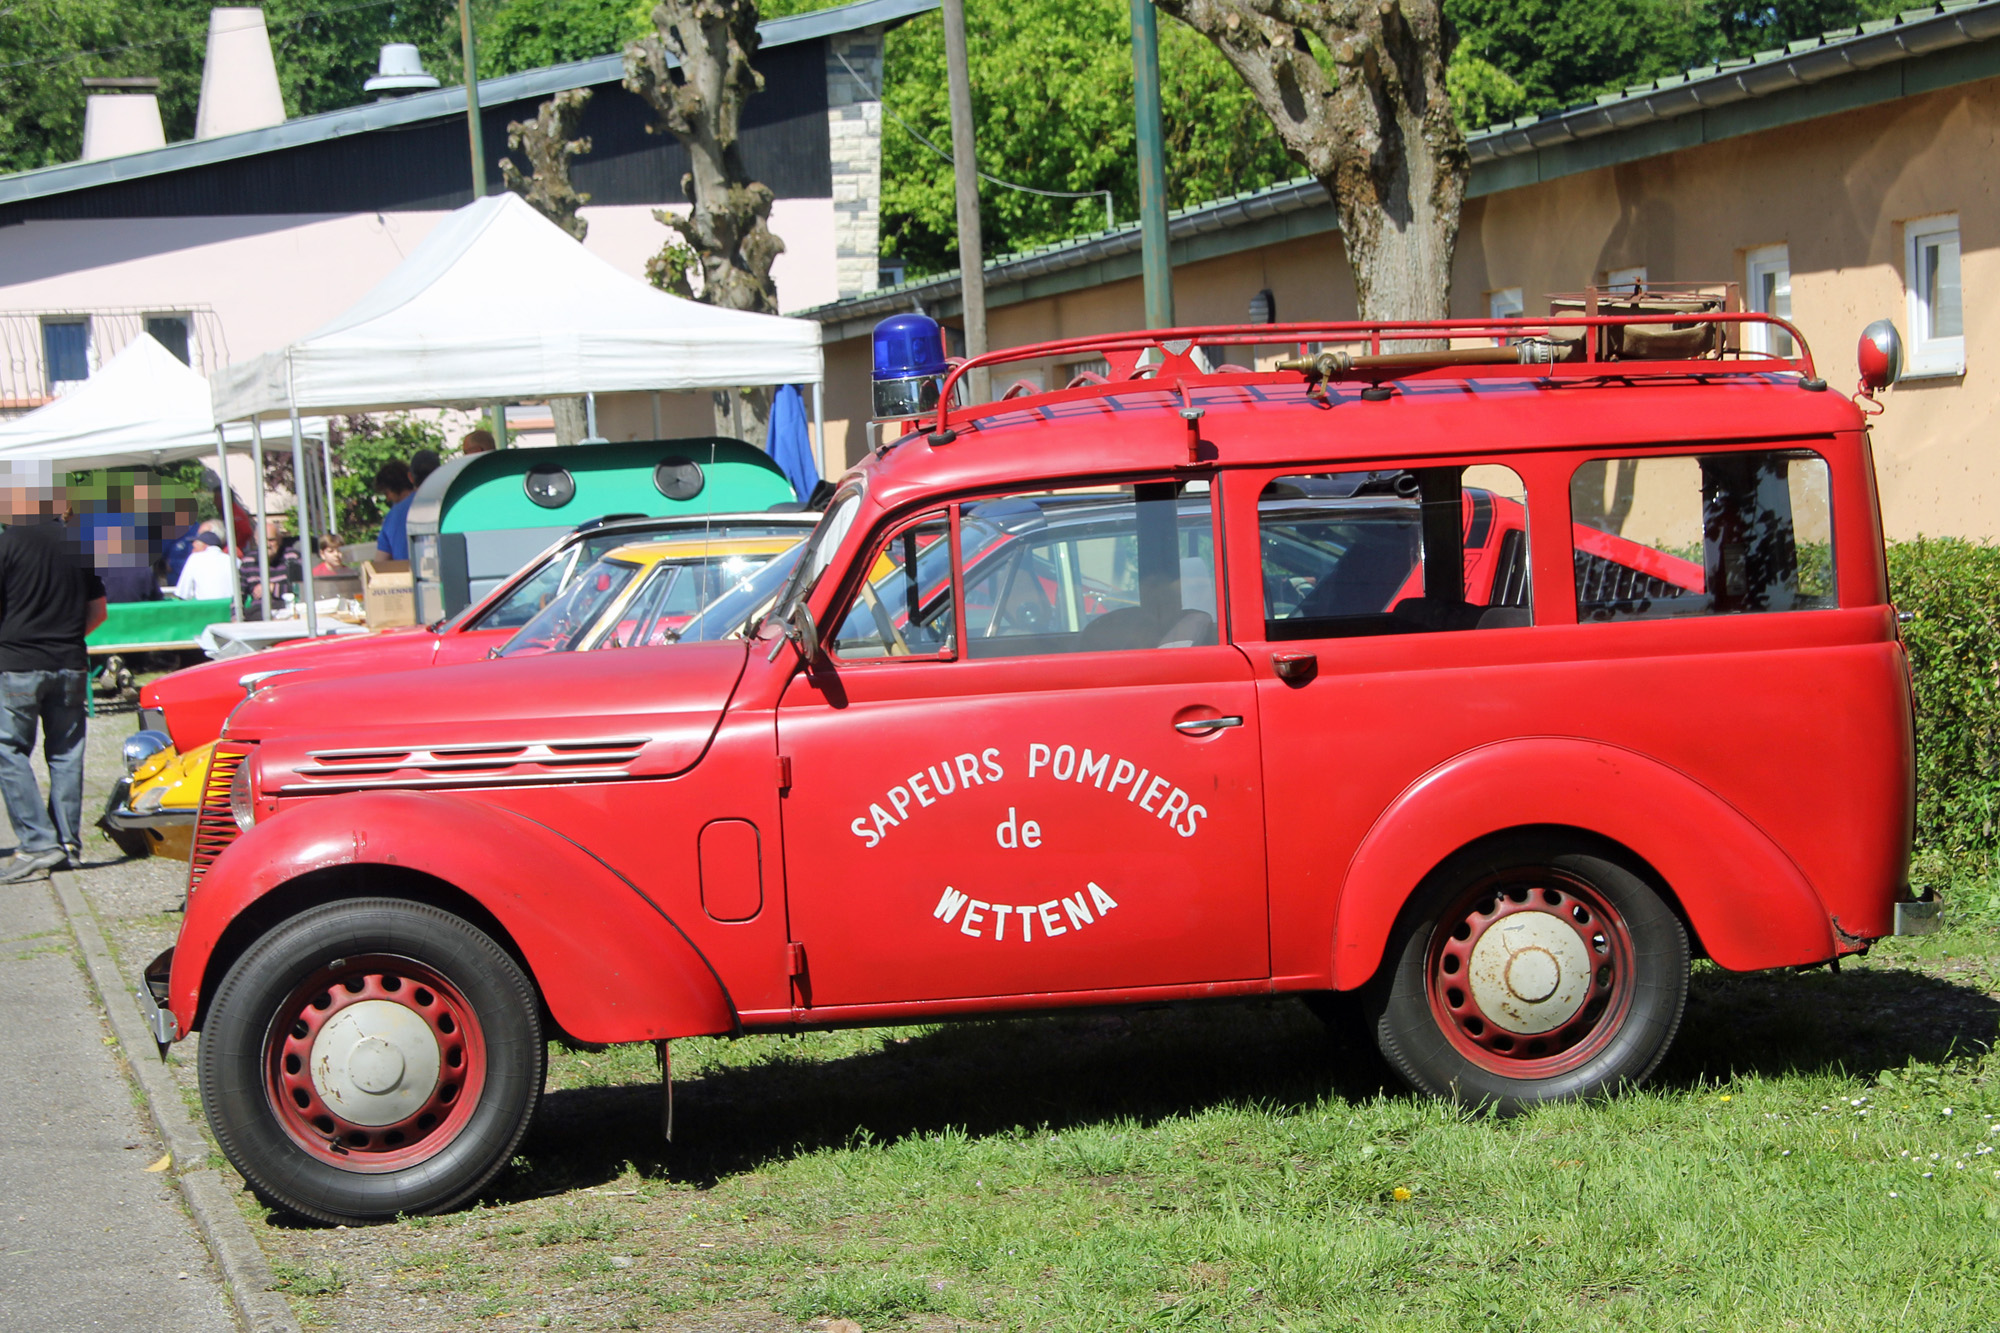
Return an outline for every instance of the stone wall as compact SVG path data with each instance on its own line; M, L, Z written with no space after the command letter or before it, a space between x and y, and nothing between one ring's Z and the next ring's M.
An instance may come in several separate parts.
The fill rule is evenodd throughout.
M876 27L833 36L828 40L827 70L829 130L835 233L836 277L840 298L874 290L879 284L882 107L879 97L883 74L883 29Z

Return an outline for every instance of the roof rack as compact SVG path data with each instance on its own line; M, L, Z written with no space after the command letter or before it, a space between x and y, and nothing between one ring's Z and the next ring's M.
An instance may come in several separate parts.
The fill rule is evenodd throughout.
M942 385L934 430L948 431L953 389L970 369L1087 353L1101 357L1110 369L1103 386L1147 380L1178 387L1185 380L1219 373L1195 361L1197 349L1296 344L1298 356L1278 363L1276 370L1300 372L1319 392L1331 380L1380 381L1428 369L1482 365L1586 365L1629 375L1642 363L1673 363L1673 373L1685 373L1689 362L1704 362L1703 373L1797 371L1806 381L1818 382L1810 349L1800 331L1787 320L1761 312L1715 309L1716 302L1650 288L1631 295L1592 290L1579 297L1554 296L1549 317L1390 321L1336 321L1280 324L1176 327L1040 342L985 353L953 366ZM1746 349L1732 336L1745 326L1767 326L1787 333L1798 351L1792 358ZM1480 340L1483 346L1452 346L1453 341Z

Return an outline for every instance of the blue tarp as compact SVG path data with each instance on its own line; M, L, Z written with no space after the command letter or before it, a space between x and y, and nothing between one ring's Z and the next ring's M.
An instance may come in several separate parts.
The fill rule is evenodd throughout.
M767 445L769 454L793 486L798 500L805 503L821 479L813 457L802 393L796 385L782 385L775 394L768 425Z

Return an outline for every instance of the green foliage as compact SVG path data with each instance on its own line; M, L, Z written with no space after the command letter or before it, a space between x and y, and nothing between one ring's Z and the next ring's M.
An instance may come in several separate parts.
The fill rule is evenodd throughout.
M434 420L399 414L379 419L360 415L345 418L333 447L333 484L337 513L338 531L344 541L355 542L374 536L386 511L373 489L373 478L378 468L389 461L406 462L417 449L431 448L443 458L451 456L441 426Z
M2000 548L1947 537L1898 543L1888 549L1892 597L1899 609L1915 617L1902 629L1915 677L1917 700L1917 839L1921 874L1934 882L1967 870L1991 873L1995 850L2000 847L2000 697Z
M480 32L481 71L487 74L509 73L595 57L617 50L650 31L650 0L506 0Z
M1447 85L1455 115L1462 127L1484 126L1510 121L1527 110L1529 101L1526 89L1496 66L1461 47L1454 54L1447 68Z
M968 6L968 38L979 166L994 177L1047 190L1079 191L1109 189L1119 221L1132 221L1138 206L1129 6L1121 0L1019 0ZM953 169L896 118L948 151L951 137L941 18L933 13L896 28L887 38L882 211L884 253L904 258L914 275L957 267ZM1160 25L1169 204L1181 207L1288 178L1298 172L1239 78L1207 41L1178 23ZM981 188L981 227L989 256L1024 250L1104 228L1103 198L1053 199L986 183Z
M1747 56L1843 26L1888 15L1908 6L1901 0L1782 0L1774 4L1741 5L1722 0L1446 0L1445 10L1461 42L1449 74L1455 109L1467 131L1528 111L1552 110L1717 59ZM1476 60L1518 84L1525 101L1510 108L1506 98L1491 100L1492 82L1469 68Z
M0 13L0 171L24 170L74 160L80 151L85 105L82 77L153 75L162 79L159 107L169 142L193 137L210 4L205 0L22 0ZM455 0L386 0L357 7L320 0L269 0L263 5L287 112L296 117L367 101L362 85L374 72L381 44L409 41L419 46L428 69L447 83L462 79ZM476 15L491 9L491 0L474 5Z

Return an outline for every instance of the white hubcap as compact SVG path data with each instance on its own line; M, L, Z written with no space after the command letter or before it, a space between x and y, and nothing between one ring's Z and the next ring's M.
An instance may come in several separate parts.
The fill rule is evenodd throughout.
M1509 1032L1528 1036L1551 1031L1573 1018L1586 1002L1593 970L1591 955L1575 929L1563 919L1549 912L1531 911L1509 914L1485 931L1470 953L1469 983L1474 1001L1483 1017Z
M424 1105L438 1084L442 1056L437 1038L423 1018L404 1006L388 1000L364 1000L344 1008L325 1024L315 1036L310 1065L314 1086L331 1111L351 1123L370 1126L389 1125L411 1117Z

